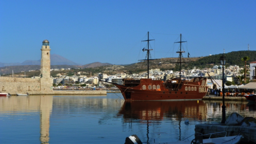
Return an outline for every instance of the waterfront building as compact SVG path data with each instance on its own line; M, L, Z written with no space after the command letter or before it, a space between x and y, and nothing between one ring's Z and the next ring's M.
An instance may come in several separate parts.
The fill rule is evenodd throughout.
M250 63L250 80L255 80L256 82L256 61L254 61Z

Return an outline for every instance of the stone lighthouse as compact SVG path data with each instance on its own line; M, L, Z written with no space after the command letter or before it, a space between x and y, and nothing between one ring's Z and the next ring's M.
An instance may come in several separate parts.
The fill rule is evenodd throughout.
M48 92L52 91L52 86L53 82L50 75L50 50L51 50L49 45L49 41L48 40L44 40L42 43L41 54L41 91L45 92L50 91Z

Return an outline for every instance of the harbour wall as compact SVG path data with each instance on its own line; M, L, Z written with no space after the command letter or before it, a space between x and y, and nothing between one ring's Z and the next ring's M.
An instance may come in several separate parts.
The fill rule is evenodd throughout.
M9 77L0 77L0 92L12 93L24 93L37 92L41 91L41 79L22 78Z
M107 95L107 91L105 90L82 90L78 91L74 90L60 90L62 91L56 90L57 91L51 89L50 86L52 84L47 84L46 91L43 84L45 83L44 80L45 79L37 79L25 78L5 77L0 77L0 92L9 93L14 96L18 94L18 93L22 94L26 94L27 93L30 95Z
M56 91L54 90L52 91L44 92L38 91L40 92L32 92L28 94L31 95L107 95L107 91L105 90L83 90L85 91L79 90L80 91L76 90L66 90L68 91L63 90L59 91L61 90Z

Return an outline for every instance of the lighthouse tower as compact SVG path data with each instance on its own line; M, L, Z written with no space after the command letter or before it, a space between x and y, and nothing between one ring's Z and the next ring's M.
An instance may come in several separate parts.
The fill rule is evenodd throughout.
M49 41L48 40L44 40L42 43L41 54L41 91L49 91L53 89L51 89L53 81L52 80L50 74L50 50L51 50L49 45Z

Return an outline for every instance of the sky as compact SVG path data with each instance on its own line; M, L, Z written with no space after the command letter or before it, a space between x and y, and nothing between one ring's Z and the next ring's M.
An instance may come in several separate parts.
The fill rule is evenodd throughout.
M182 34L182 40L188 41L182 45L182 49L187 52L183 56L185 57L189 51L191 57L206 56L212 54L227 53L233 51L248 50L248 43L250 46L250 50L256 50L256 0L182 0L46 0L42 1L34 0L2 0L0 3L0 62L5 63L12 63L16 62L20 63L26 60L37 60L41 59L41 51L42 41L46 39L50 41L51 54L57 54L79 64L85 64L97 62L116 64L129 64L138 62L138 60L145 58L146 53L141 50L147 47L147 43L141 41L147 39L147 31L151 39L155 40L150 42L151 54L151 58L156 58L179 57L176 52L179 48L179 44L173 43L179 40L180 34Z

